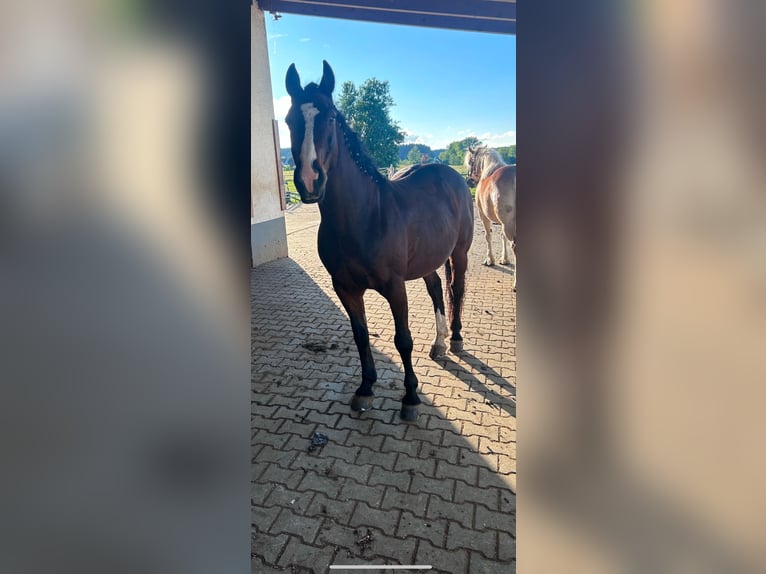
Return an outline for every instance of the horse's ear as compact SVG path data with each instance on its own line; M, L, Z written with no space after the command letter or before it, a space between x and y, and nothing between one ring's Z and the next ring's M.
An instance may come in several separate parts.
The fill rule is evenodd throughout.
M289 66L287 71L285 83L288 94L294 99L300 96L303 90L300 83L300 79L294 63Z
M331 95L334 89L335 83L335 79L334 74L332 69L326 60L323 60L323 75L320 84L319 88L324 92L329 95Z

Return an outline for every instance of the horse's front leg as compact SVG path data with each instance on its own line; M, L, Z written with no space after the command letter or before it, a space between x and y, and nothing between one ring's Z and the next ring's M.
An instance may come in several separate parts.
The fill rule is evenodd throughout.
M355 411L371 410L374 396L372 386L376 381L377 375L371 351L363 298L364 290L358 291L349 291L334 284L335 290L349 317L355 342L359 353L362 369L362 382L351 401L351 409Z
M404 380L405 392L402 402L400 416L403 420L412 421L418 420L418 406L421 402L417 393L418 380L413 370L411 357L413 348L413 342L408 324L408 302L405 284L403 280L393 282L380 292L387 300L391 308L395 324L395 345L400 354L405 372Z

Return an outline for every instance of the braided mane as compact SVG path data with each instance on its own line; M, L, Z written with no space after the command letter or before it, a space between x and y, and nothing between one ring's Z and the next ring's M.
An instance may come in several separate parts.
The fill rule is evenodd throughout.
M375 183L380 184L384 183L387 179L379 172L377 167L368 153L359 137L351 128L342 113L338 110L337 115L337 121L340 126L348 149L354 162L361 171L373 179Z
M377 184L382 184L387 180L379 171L359 137L350 127L345 117L337 108L332 100L330 100L330 106L336 113L336 120L341 129L348 150L354 162L361 171L370 177ZM304 91L309 99L317 97L319 93L323 99L327 96L321 92L319 85L313 81L305 86Z

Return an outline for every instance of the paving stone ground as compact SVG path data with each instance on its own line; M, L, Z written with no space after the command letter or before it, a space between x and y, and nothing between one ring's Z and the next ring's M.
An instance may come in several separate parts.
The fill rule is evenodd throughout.
M326 573L331 564L432 564L433 571L454 574L515 572L516 428L516 299L512 289L512 268L481 266L486 246L478 224L470 257L463 322L466 351L436 360L427 357L435 329L431 303L422 280L408 282L414 367L420 381L421 413L416 424L399 421L399 407L404 392L401 362L393 342L393 321L386 300L370 290L365 297L371 342L378 374L375 409L361 414L350 412L349 402L362 377L349 323L316 252L316 235L320 217L316 206L301 206L286 213L290 258L261 265L251 273L252 335L252 572ZM309 450L314 431L328 436L328 444ZM500 253L499 227L493 232L496 255Z

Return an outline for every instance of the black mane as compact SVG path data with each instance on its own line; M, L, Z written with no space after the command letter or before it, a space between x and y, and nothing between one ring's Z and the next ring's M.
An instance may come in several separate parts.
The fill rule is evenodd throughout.
M337 116L337 121L341 128L348 149L352 158L358 167L366 174L372 178L375 183L380 184L384 183L387 179L379 172L378 168L370 157L358 135L352 130L343 114L338 111Z
M361 171L373 179L376 184L382 184L387 180L380 172L357 134L352 130L343 114L332 103L332 107L337 113L337 121L341 128L348 149L354 162ZM328 97L321 92L319 85L312 81L304 87L304 92L310 100L320 94L324 97Z

